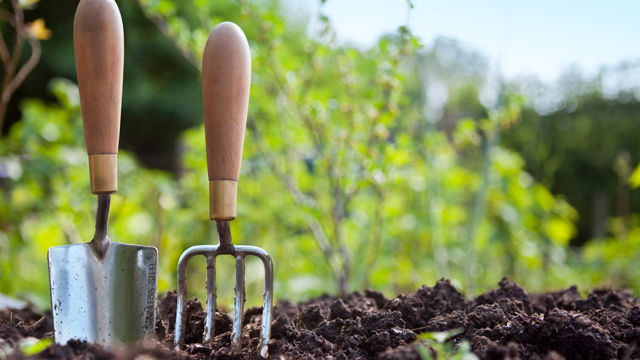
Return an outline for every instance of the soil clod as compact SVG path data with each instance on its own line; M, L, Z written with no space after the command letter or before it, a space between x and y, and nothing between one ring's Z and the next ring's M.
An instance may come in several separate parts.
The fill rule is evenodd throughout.
M576 286L542 295L532 295L512 280L503 278L497 289L488 291L469 301L447 280L439 280L433 287L423 286L414 294L402 294L390 300L374 289L353 293L343 298L324 295L303 304L282 301L274 309L271 340L268 347L271 359L379 359L383 360L420 359L419 345L436 357L438 353L417 337L423 333L463 329L462 333L449 339L454 347L466 340L475 354L482 360L509 359L561 360L566 359L631 359L640 357L640 351L636 345L640 340L640 303L629 290L597 289L583 298ZM216 312L214 338L209 343L202 343L206 316L201 303L195 298L188 300L184 350L174 350L176 291L167 293L158 300L155 346L111 353L84 342L71 341L65 346L53 345L29 359L120 359L143 360L160 359L183 360L228 359L261 359L258 350L262 321L262 307L248 308L244 315L243 352L235 353L230 351L232 320L225 310ZM5 349L14 349L27 337L44 338L52 336L51 314L39 315L29 307L25 310L3 310L0 314L0 345ZM7 359L24 359L19 352L13 350Z

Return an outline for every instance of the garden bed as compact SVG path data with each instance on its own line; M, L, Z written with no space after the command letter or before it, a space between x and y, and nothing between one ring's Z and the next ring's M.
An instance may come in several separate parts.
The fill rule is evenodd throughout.
M640 304L629 290L596 290L583 299L575 287L542 295L531 295L513 281L503 278L498 288L487 292L472 300L467 300L446 280L438 281L434 287L423 286L414 294L401 295L391 300L373 289L354 293L342 299L324 295L303 304L280 302L275 309L269 353L271 359L420 359L417 337L422 333L439 332L461 328L463 332L448 339L455 345L468 340L474 353L481 359L628 359L640 357L636 343L640 338ZM156 333L158 344L154 347L114 353L108 353L95 346L73 341L65 346L53 345L29 358L34 359L132 359L140 360L163 359L260 359L256 351L261 330L261 308L249 308L244 318L245 327L244 352L235 355L230 352L231 319L224 313L216 313L215 340L211 343L202 345L205 314L200 303L196 299L189 300L185 351L172 350L175 321L176 295L172 291L159 300ZM4 349L12 347L26 337L42 338L52 336L51 315L42 316L28 310L0 311L0 338L5 342ZM25 358L20 353L12 352L9 359Z

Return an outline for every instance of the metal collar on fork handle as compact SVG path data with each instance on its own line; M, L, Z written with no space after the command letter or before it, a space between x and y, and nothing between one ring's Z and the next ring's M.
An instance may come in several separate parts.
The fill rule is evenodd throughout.
M266 358L268 342L270 338L273 295L273 265L270 257L266 251L260 248L253 246L234 245L230 233L229 221L216 220L219 241L219 245L211 245L195 246L188 249L181 255L178 265L178 292L176 322L175 343L178 348L184 345L184 331L186 324L186 310L187 284L186 279L188 262L194 255L204 255L207 259L207 314L204 338L205 343L212 341L215 333L216 281L215 258L219 255L232 255L235 259L235 292L233 330L231 345L233 351L241 351L242 345L243 316L245 299L245 269L244 258L249 255L256 256L262 260L265 270L265 280L261 340L259 348L261 356Z

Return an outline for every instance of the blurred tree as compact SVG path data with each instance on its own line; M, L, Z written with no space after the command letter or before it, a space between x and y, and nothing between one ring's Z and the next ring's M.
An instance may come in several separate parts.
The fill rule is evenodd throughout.
M640 102L627 98L627 101L607 100L598 92L579 94L574 98L575 104L568 102L565 108L542 116L535 108L524 109L522 120L502 141L505 146L519 152L525 160L527 169L536 179L550 188L553 193L563 195L580 213L579 231L571 245L581 245L591 238L603 237L606 233L606 221L608 217L618 215L616 210L621 202L628 202L630 211L640 214L640 192L634 191L619 199L619 171L623 171L617 161L620 151L626 151L632 165L640 162L640 145L637 140L640 135L640 123L636 115L640 112Z
M629 193L622 184L628 176L626 167L640 163L640 154L636 139L640 134L640 124L635 118L640 107L637 86L632 80L638 78L640 63L620 63L613 68L604 68L596 77L588 78L576 68L567 69L555 84L546 84L534 77L517 79L507 86L510 91L527 97L521 121L500 139L501 144L522 154L526 162L526 169L539 181L548 186L553 193L564 196L580 212L579 230L571 245L581 245L591 238L604 238L608 233L607 218L630 211L640 213L639 191ZM423 105L428 119L437 129L446 131L451 136L461 120L468 118L476 121L487 116L482 97L491 92L488 80L488 62L482 55L465 48L452 39L439 38L420 54L420 77L424 83ZM462 159L469 167L480 162L480 153L462 153ZM621 154L628 154L629 165L620 164ZM477 141L484 139L478 134Z

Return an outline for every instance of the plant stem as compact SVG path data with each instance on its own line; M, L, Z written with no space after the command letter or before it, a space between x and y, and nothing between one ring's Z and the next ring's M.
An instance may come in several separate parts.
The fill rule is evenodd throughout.
M2 130L9 102L13 94L35 67L39 61L41 54L40 42L31 34L29 34L25 26L23 12L18 0L12 0L12 4L14 9L14 18L12 22L4 10L0 17L15 27L16 31L16 41L13 52L9 60L9 53L1 33L0 54L5 71L0 99L0 131ZM32 54L28 61L18 70L20 60L26 38L32 49Z
M481 185L476 196L472 224L469 234L467 246L467 259L465 263L465 271L467 294L470 295L475 291L476 287L477 274L472 274L477 270L478 266L475 250L475 244L478 233L486 217L487 203L487 199L491 166L491 154L495 146L498 142L501 134L501 127L498 125L493 133L487 134L483 138L482 168L481 173Z

